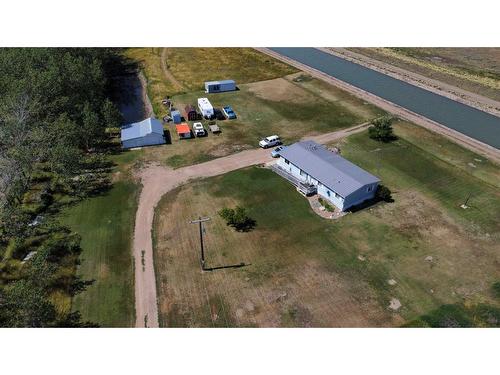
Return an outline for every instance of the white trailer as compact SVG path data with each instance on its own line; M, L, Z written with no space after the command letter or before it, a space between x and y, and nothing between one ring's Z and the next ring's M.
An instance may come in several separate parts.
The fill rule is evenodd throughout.
M207 118L213 118L214 114L214 109L213 107L207 98L198 98L198 106L203 117Z
M215 81L205 82L205 92L208 93L215 93L220 92L235 91L236 89L236 85L234 80L223 80L221 81Z

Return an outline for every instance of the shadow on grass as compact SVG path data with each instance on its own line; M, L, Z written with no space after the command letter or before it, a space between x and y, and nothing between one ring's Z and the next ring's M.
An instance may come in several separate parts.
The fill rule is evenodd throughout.
M221 269L240 268L248 266L252 265L251 264L247 264L243 262L242 263L231 265L227 265L212 267L206 267L202 269L205 271L213 271Z

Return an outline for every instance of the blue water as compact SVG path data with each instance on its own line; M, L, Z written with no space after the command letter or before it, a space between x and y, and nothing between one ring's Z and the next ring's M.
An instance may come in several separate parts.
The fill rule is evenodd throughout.
M314 48L269 48L276 52L371 93L399 105L425 117L494 147L500 150L500 118L447 98L370 69L319 50Z
M138 76L134 75L135 76L124 77L122 84L123 88L122 89L123 93L119 107L119 109L123 116L124 124L127 124L141 121L145 119L146 112L145 109L145 104L143 98L143 88L140 80Z

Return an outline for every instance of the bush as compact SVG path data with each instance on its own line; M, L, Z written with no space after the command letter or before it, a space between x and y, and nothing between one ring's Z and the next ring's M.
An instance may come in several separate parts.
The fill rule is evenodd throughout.
M376 193L376 198L379 200L387 202L394 202L390 189L383 185L378 185L378 187Z
M233 227L237 231L243 232L247 232L253 229L256 225L256 221L248 216L245 209L237 205L235 209L228 208L224 208L217 213L225 220L227 225Z
M318 200L321 205L326 209L326 211L330 212L334 212L334 207L331 205L324 199L320 197L319 196Z
M393 133L392 122L392 118L388 116L383 117L379 118L372 121L372 126L370 126L368 130L369 132L369 137L378 141L385 142L389 142L396 139L395 135Z
M495 297L500 299L500 281L493 283L492 288L493 294Z

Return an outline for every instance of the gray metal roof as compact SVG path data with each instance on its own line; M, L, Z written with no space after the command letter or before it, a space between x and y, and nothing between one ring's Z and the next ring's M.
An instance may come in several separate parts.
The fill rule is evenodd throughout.
M278 154L287 160L344 198L366 185L381 181L376 176L372 175L339 155L326 149L325 147L313 141L302 141L283 148Z
M233 84L236 82L233 80L221 80L219 81L209 81L205 82L205 87L206 85L221 84L229 84L229 83Z
M163 127L159 120L152 118L148 118L143 121L122 126L121 131L121 140L124 141L138 138L143 137L151 133L155 133L163 135Z

